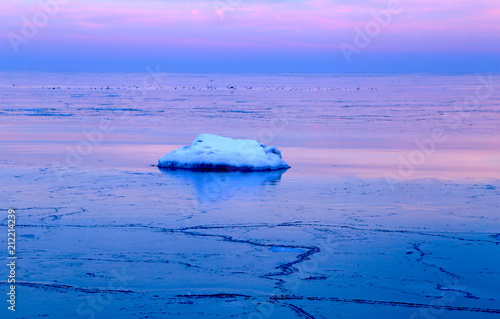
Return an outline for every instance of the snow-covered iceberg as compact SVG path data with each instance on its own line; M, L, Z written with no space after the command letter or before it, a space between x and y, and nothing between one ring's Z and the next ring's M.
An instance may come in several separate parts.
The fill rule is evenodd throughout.
M286 169L291 167L282 159L280 150L273 146L267 146L254 140L248 140L233 139L210 134L200 134L190 146L184 146L169 153L159 159L158 167L176 169L209 170L227 170L260 171Z

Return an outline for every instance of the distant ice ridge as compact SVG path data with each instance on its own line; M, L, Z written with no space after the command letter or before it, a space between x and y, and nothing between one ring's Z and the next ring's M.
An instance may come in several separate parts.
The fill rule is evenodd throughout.
M273 146L268 147L254 140L248 140L233 139L210 134L200 134L190 146L184 146L169 153L159 159L158 166L162 168L204 170L227 170L260 171L286 169L291 167L282 159L280 150Z

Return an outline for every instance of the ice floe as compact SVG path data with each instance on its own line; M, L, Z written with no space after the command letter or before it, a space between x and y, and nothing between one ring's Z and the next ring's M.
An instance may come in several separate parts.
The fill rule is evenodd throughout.
M179 169L204 170L229 170L260 171L286 169L291 167L282 159L280 150L274 146L267 146L254 140L233 139L210 134L200 134L190 146L184 146L169 153L159 159L158 166L162 168Z

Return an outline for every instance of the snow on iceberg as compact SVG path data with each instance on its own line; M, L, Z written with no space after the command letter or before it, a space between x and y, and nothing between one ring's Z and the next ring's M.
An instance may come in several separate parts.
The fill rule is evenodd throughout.
M210 134L200 134L190 146L184 146L169 153L159 159L158 167L162 168L179 169L206 170L229 170L258 171L286 169L291 167L282 159L280 150L273 146L268 147L254 140L245 140L233 139Z

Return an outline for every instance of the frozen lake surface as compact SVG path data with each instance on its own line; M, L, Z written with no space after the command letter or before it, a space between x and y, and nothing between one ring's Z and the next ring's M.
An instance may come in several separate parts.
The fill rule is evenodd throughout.
M17 315L7 312L6 301L0 312L9 318L391 318L497 318L500 313L500 129L500 75L317 76L236 76L224 75L0 73L0 119L2 228L6 232L8 207L17 211ZM189 145L201 132L277 145L291 170L263 172L193 172L158 169L157 159L183 145ZM7 292L8 267L0 267L0 286ZM0 236L4 248L7 236Z

